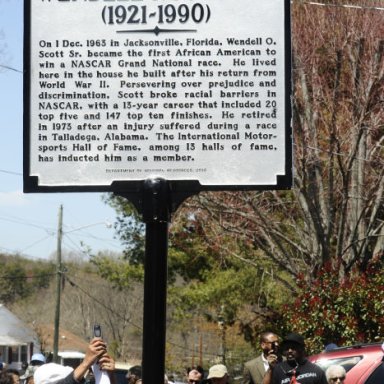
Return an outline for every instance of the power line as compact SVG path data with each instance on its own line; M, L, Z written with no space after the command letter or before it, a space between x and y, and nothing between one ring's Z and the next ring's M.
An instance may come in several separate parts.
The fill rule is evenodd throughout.
M45 231L50 234L51 234L55 231L50 228L28 222L24 220L16 218L12 218L2 217L0 215L0 220L14 223L32 227L44 230Z
M30 223L22 219L14 218L10 217L10 218L0 216L0 220L17 224L31 227L43 230L47 233L47 235L40 239L39 239L17 251L13 250L7 249L7 251L19 253L23 253L30 248L54 236L55 232L56 231L51 228L46 227L36 224Z
M112 313L119 318L125 322L129 323L130 324L141 331L142 331L142 327L141 327L130 320L126 318L119 313L115 311L111 308L106 305L101 301L74 282L73 280L69 279L67 275L63 276L67 282L73 287L77 288L79 290L91 299L97 303L105 309Z
M27 245L21 250L16 251L7 249L7 251L16 252L23 252L40 243L55 236L57 232L57 228L48 227L37 224L30 222L25 221L24 219L12 216L0 216L0 221L4 221L17 224L31 227L43 230L47 233L47 235L35 241L31 244ZM120 251L120 248L115 244L119 241L100 237L92 234L86 231L78 231L77 236L81 236L83 238L88 238L93 240L97 240L99 243L105 244L105 247L109 249L110 248ZM78 244L69 237L69 232L71 236L77 234L69 228L67 233L64 229L63 233L64 237L69 242L66 242L66 246L71 249L83 253L85 253ZM71 242L72 246L69 246Z
M49 235L41 239L36 241L29 245L23 248L21 251L23 253L30 248L31 248L36 245L48 239L53 237L53 235Z
M18 172L3 170L4 169L0 169L0 170L1 173L5 173L14 175L19 176L23 176L23 174Z
M56 273L49 273L45 274L35 275L21 276L1 275L0 274L0 279L7 280L20 280L35 279L39 279L47 277L51 277L56 275Z
M0 64L0 67L10 70L23 74L24 72L12 67Z

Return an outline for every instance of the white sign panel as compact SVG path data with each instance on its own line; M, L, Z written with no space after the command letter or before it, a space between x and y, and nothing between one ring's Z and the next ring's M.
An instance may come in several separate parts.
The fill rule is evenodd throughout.
M34 0L26 4L27 25L25 39L27 65L26 88L26 136L27 177L37 178L37 186L108 186L115 181L142 180L151 177L161 177L168 180L198 180L202 186L257 185L277 185L279 176L284 178L291 168L289 86L290 81L289 66L289 2L280 0Z

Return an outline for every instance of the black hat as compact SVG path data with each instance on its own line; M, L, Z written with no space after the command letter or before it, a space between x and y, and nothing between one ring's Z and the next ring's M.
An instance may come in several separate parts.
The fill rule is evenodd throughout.
M138 366L132 366L132 367L128 369L128 373L132 375L134 375L141 379L142 375L142 370L141 366L137 365Z
M283 345L286 343L295 343L303 347L305 347L305 344L304 339L301 335L294 333L288 333L290 334L286 335L282 342L282 346Z

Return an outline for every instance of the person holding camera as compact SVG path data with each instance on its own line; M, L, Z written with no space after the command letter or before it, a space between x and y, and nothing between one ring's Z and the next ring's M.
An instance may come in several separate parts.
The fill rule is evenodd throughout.
M263 380L265 374L269 368L274 366L278 362L278 357L277 353L279 345L279 339L277 335L272 332L268 331L260 334L260 347L262 351L261 355L256 358L249 361L244 364L243 379L243 384L261 384Z
M82 362L74 369L68 366L64 366L54 363L48 363L40 366L34 373L34 384L76 384L83 383L89 370L97 365L98 369L107 373L110 379L108 380L110 384L114 384L114 377L115 361L107 354L107 347L104 341L99 337L94 337L89 344Z

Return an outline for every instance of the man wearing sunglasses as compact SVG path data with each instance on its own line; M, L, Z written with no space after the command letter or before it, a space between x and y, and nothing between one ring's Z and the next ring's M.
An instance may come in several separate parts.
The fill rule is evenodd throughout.
M196 366L198 367L193 367L188 369L187 372L187 383L190 384L200 384L204 377L204 371L202 367L200 366Z
M295 333L289 333L284 339L281 345L281 351L286 360L277 364L264 375L263 384L328 384L324 371L318 366L306 359L305 354L305 344L304 339L302 336Z
M260 348L262 351L261 355L260 355L254 359L249 361L244 364L243 377L243 384L261 384L264 376L268 369L272 366L277 363L278 358L277 356L277 352L279 345L279 338L275 333L267 331L260 334Z

